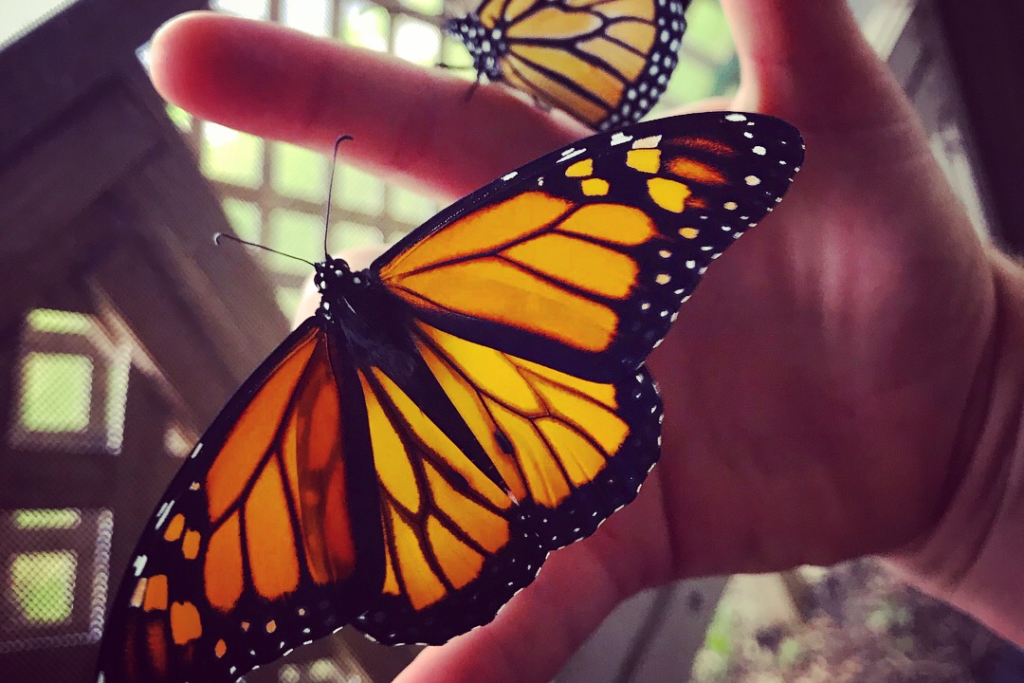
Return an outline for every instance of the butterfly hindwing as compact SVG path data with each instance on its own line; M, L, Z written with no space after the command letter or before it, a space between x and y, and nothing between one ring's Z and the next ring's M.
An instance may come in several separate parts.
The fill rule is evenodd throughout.
M106 683L233 680L257 665L272 661L291 649L336 630L365 610L382 587L384 556L380 537L377 492L365 432L365 409L356 374L337 367L330 338L318 320L312 318L292 334L251 377L212 424L173 481L143 535L113 606L99 661L99 671Z
M543 158L465 198L410 235L371 266L387 288L413 308L417 317L448 333L590 381L608 383L633 372L667 332L681 303L691 294L707 264L774 207L802 162L802 141L796 129L774 118L750 114L708 113L639 124L622 133L598 135Z
M416 330L420 352L500 473L510 493L530 519L530 524L546 549L553 550L590 535L613 512L633 500L660 452L661 404L653 381L645 367L610 384L591 382L459 338L420 322Z
M354 623L358 628L381 642L438 644L492 619L500 607L535 577L547 553L523 509L473 461L486 457L470 433L461 429L463 421L421 359L416 372L405 378L393 378L380 368L359 370L369 418L372 451L380 484L381 519L386 551L386 574L383 591L370 610Z

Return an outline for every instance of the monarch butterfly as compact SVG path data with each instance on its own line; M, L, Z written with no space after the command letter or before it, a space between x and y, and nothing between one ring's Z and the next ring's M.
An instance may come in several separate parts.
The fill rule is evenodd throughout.
M331 256L314 268L320 308L287 337L235 394L187 458L147 525L113 605L100 653L98 680L105 683L228 681L350 623L382 643L440 643L491 620L502 605L533 580L549 552L591 534L604 519L634 498L660 452L661 403L643 360L664 335L709 263L779 202L803 158L801 137L789 124L760 114L708 113L665 119L593 136L527 164L457 202L404 238L362 272Z
M557 107L599 131L614 128L640 120L654 105L664 90L677 63L677 55L686 26L684 13L691 0L483 0L475 12L447 21L446 30L463 41L469 51L478 76L493 82L504 81L546 105Z

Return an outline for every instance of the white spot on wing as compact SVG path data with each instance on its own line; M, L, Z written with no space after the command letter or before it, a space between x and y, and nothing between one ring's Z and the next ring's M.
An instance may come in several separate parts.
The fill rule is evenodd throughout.
M639 139L634 142L632 146L633 149L651 149L659 147L662 139L661 134Z
M513 171L503 176L502 175L502 180L507 181L508 181L514 178L518 175L518 171Z
M198 456L203 446L201 442L196 445L194 449L191 453L189 457L194 458Z
M610 145L613 146L619 145L631 141L633 137L625 134L620 131L613 134L610 139Z
M586 152L585 148L576 149L574 148L570 148L563 151L561 157L558 161L558 163L561 163L580 155Z
M731 113L724 118L728 121L737 122L747 121L747 117L743 114L739 113Z
M135 577L140 577L149 558L145 555L137 556L133 562L134 574Z
M160 529L164 523L172 508L175 501L170 501L163 504L158 511L155 527L156 529Z

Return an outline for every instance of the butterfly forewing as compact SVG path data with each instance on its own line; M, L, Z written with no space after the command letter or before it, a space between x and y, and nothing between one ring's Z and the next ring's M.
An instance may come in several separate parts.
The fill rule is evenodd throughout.
M205 434L172 483L143 535L112 608L98 669L105 683L230 681L296 647L338 629L368 607L382 587L384 558L372 458L367 449L365 408L355 372L335 372L330 339L317 320L311 319L290 336L244 385Z
M778 119L750 114L711 113L687 116L637 125L625 133L596 136L535 162L465 199L400 243L401 251L384 255L374 266L386 287L416 310L416 315L445 332L590 381L609 383L633 372L667 331L681 303L692 293L704 268L745 231L760 221L786 190L804 155L798 131Z

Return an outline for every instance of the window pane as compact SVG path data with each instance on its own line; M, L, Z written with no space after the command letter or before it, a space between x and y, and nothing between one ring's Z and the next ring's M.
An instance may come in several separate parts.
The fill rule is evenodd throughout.
M288 196L318 202L324 202L327 196L328 162L323 155L303 147L284 143L273 143L271 149L271 184L278 193Z
M15 554L12 560L8 582L17 611L23 620L35 625L57 625L68 621L72 614L77 556L71 551L37 552Z
M315 35L326 36L330 33L329 29L330 25L328 3L324 0L286 0L282 6L282 23L293 28Z
M190 132L192 129L193 117L185 110L172 104L166 104L166 110L169 118L182 132Z
M340 250L361 247L379 245L383 243L383 235L377 227L346 221L340 221L332 225L329 239L330 251L334 253Z
M269 18L269 4L268 0L211 0L210 5L211 9L218 10L223 12L253 19L265 19Z
M268 246L283 253L314 262L322 260L324 222L321 217L305 213L281 209L276 209L271 212L269 223L270 233ZM307 276L311 271L309 266L293 259L278 255L266 253L265 256L270 267L279 272Z
M252 242L259 242L262 219L258 206L252 203L232 198L227 198L221 203L229 222L239 238Z
M297 309L300 300L302 292L301 288L296 288L280 286L276 288L275 297L278 305L283 314L289 319L293 318Z
M203 126L203 140L200 154L202 171L208 177L215 180L251 187L258 187L263 178L262 167L263 143L259 138L230 129L213 123L205 122Z
M13 513L13 519L15 527L22 530L33 529L71 529L76 527L80 524L82 516L80 510L70 509L33 509L31 510L18 510Z
M406 16L399 16L396 20L395 43L395 55L414 63L424 66L434 66L439 62L440 41L441 37L438 28L419 20Z
M92 388L93 362L89 357L72 354L49 354L32 352L26 356L22 370L22 395L20 415L22 426L30 431L45 432L82 432L89 426L89 419Z
M400 0L402 5L412 10L428 15L439 16L443 13L444 5L443 0Z
M93 320L89 315L67 311L51 309L33 309L27 316L27 323L34 330L42 332L51 332L65 334L75 334L86 335L93 331Z
M339 205L350 210L357 211L375 216L383 212L384 206L384 183L374 175L349 166L339 165L337 171L335 194L335 202Z
M472 58L462 41L444 36L442 44L442 62L449 68L449 72L463 79L471 82L476 80L476 73L472 65Z
M397 220L417 225L425 221L437 212L437 204L423 195L400 187L390 187L389 192L389 202L388 213Z
M342 19L341 37L347 43L379 51L387 51L390 21L390 17L386 10L378 5L360 0L355 0L348 5L343 14Z

